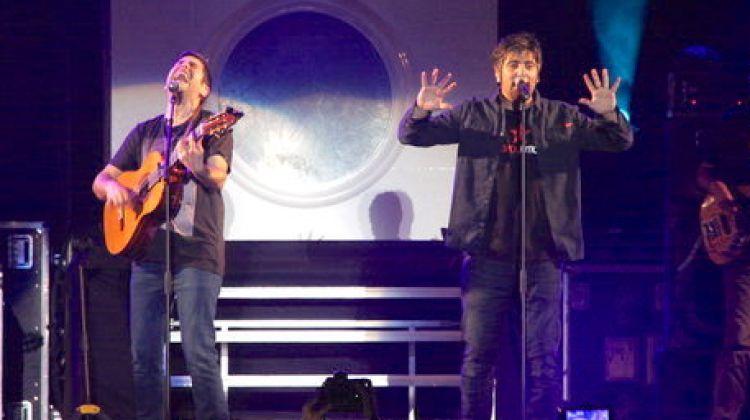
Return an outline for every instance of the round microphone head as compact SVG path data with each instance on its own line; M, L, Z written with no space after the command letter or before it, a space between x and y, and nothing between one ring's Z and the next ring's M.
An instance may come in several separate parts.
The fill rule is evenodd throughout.
M180 85L178 81L174 80L173 80L169 82L167 86L168 91L172 93L178 93L180 90Z
M525 80L520 77L513 78L513 83L514 87L518 90L519 97L524 100L528 99L531 95L530 86L529 82Z
M519 94L520 97L525 100L529 98L530 98L531 94L530 87L528 83L523 81L521 81L518 86Z

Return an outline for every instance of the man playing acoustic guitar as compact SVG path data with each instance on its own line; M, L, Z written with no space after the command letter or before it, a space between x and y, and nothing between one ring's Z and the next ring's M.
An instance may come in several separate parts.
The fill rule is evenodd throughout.
M747 244L747 204L750 199L750 108L746 105L731 109L716 130L706 130L698 137L702 155L697 174L697 183L710 194L701 206L701 227L707 252L713 261L721 265L724 289L724 330L722 350L717 360L713 393L712 420L740 418L740 413L748 409L746 402L750 375L750 255Z
M158 169L138 183L147 185L127 185L125 175L139 169L147 159L163 151L171 96L175 94L172 162L178 161L184 177L175 188L180 191L181 203L172 221L173 229L171 253L174 293L179 317L183 352L192 381L192 393L198 419L229 419L228 408L222 384L215 345L214 318L224 270L224 208L221 191L228 174L232 156L233 138L225 129L220 136L206 136L205 126L211 115L201 107L211 91L211 79L206 60L198 53L189 51L181 54L168 73L164 87L168 100L165 114L137 124L108 164L95 178L92 188L96 196L110 209L119 209L121 214L119 222L123 225L131 221L124 215L141 212L153 180L159 178ZM131 255L137 255L132 264L130 321L138 419L161 419L163 406L165 307L164 290L165 230L159 219L154 234L148 236ZM105 216L105 235L115 234L120 226L108 229ZM145 229L135 227L132 231L141 234Z

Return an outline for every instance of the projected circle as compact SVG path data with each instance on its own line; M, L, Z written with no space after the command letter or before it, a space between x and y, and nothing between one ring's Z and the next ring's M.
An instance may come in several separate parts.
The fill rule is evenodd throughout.
M236 106L247 113L234 129L235 145L232 178L249 190L270 200L290 205L316 205L332 203L355 193L383 171L382 161L392 148L392 93L388 72L376 48L362 33L346 22L323 13L305 11L290 13L272 18L255 27L242 38L228 56L222 70L220 85L220 106Z

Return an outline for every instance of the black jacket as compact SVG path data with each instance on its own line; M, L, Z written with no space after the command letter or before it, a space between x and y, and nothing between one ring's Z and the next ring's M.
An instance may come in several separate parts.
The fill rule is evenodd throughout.
M501 144L509 141L505 127L505 111L501 106L499 97L469 100L448 112L433 116L413 107L406 112L399 127L399 141L404 144L423 147L441 144L458 144L458 150L451 212L448 229L444 232L447 246L472 253L482 252L489 230L487 225L494 182L498 172ZM579 154L581 150L624 151L633 145L633 136L629 125L619 111L607 117L590 118L580 112L576 106L543 98L535 92L535 100L529 111L527 126L540 133L537 149L538 168L541 173L545 207L557 253L562 259L575 260L583 258L583 242L581 220Z

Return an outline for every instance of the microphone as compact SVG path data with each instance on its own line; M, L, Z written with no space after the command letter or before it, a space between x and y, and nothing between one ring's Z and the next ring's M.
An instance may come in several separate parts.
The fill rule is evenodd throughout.
M531 92L529 83L523 80L519 79L516 84L519 92L519 97L524 101L528 100L531 96Z
M178 93L180 90L180 84L177 80L173 80L168 83L167 87L168 91L174 94Z

